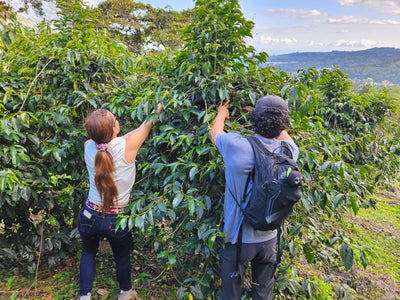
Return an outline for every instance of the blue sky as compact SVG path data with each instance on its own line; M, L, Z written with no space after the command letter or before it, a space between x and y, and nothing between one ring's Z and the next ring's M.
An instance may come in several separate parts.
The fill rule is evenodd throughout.
M361 50L376 47L393 47L400 48L400 0L308 0L304 1L296 0L239 0L239 3L246 18L254 22L253 39L247 41L259 51L265 51L271 55L293 52L342 50L341 51ZM190 0L142 0L141 2L150 4L154 7L164 8L168 5L173 10L181 10L187 8L193 8L195 2ZM100 3L100 0L91 0L96 3Z

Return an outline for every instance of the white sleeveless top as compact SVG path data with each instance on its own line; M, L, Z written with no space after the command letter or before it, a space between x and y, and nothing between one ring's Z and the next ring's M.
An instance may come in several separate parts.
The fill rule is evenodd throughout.
M118 191L118 199L114 204L118 206L124 204L129 201L130 195L135 179L136 168L135 167L135 163L129 164L125 159L125 148L126 140L120 137L116 137L107 144L107 149L111 154L113 158L115 166L114 180ZM95 141L90 141L85 148L85 161L89 176L89 181L90 185L88 199L92 202L98 205L102 205L103 204L95 184L95 166L94 164L95 156L98 151L95 147Z

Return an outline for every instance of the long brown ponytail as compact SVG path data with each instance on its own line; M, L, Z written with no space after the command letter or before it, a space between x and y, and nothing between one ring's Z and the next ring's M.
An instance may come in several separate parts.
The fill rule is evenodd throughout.
M95 184L98 191L103 202L103 212L108 212L110 207L114 206L114 200L118 198L118 190L115 184L114 179L115 166L113 158L110 152L105 148L105 150L96 152L94 163L95 163ZM89 114L86 120L85 127L89 137L98 145L105 144L112 140L114 121L107 109L98 109Z

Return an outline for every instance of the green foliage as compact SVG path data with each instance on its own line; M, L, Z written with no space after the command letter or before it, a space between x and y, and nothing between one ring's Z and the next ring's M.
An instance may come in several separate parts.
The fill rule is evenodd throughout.
M237 0L231 1L219 1L215 0L209 1L197 0L192 23L188 26L183 33L183 39L186 44L185 50L192 55L193 62L203 66L206 77L213 74L220 74L226 71L233 67L236 71L240 71L244 72L244 67L246 63L254 64L253 60L248 57L254 55L255 51L254 47L246 45L245 39L252 36L251 31L254 26L254 23L245 19L239 5ZM262 62L265 62L266 53L262 53L257 56Z
M76 233L74 219L86 195L87 182L82 152L84 139L83 119L94 108L105 107L120 114L123 131L132 129L151 115L157 103L163 103L164 109L150 137L138 154L137 179L131 199L132 216L121 219L119 225L130 229L157 252L157 257L167 270L172 270L179 285L177 297L184 298L189 294L198 299L217 296L219 287L218 249L223 244L222 219L224 188L223 160L208 136L209 125L220 102L230 100L231 117L225 129L251 135L247 112L241 107L254 104L257 98L268 93L280 95L289 101L292 120L290 133L300 148L299 164L306 182L301 201L286 224L281 246L285 263L280 269L277 289L286 293L311 297L317 294L332 294L324 285L300 280L291 266L291 260L303 254L309 263L341 264L349 271L357 260L365 267L369 261L364 248L339 230L332 229L332 222L341 220L343 211L359 212L360 207L374 206L371 196L379 181L399 166L398 153L399 135L392 124L383 122L393 109L388 91L355 94L345 75L339 70L304 69L290 75L271 67L259 67L268 58L266 53L255 54L254 48L246 45L245 39L250 37L254 24L244 19L238 1L196 1L192 22L183 33L184 50L173 53L162 52L134 59L127 46L110 38L108 34L98 29L99 11L84 9L80 0L59 3L61 19L50 24L40 23L38 30L19 35L3 55L0 82L1 145L0 150L0 215L4 226L0 242L2 263L6 257L26 263L34 270L36 252L41 244L39 224L44 225L44 255L51 264L63 257L66 250L71 250ZM103 10L117 3L105 2ZM346 291L339 287L338 294L345 295Z
M277 288L281 291L286 290L293 295L298 299L311 299L326 300L335 299L335 293L332 288L329 282L320 280L317 276L314 276L312 280L301 279L297 272L296 267L289 264L287 264L281 267L281 275L277 275L276 284ZM285 297L281 299L287 299ZM276 297L278 299L282 298Z
M2 254L14 259L21 256L30 263L29 267L34 271L35 263L34 254L40 243L40 235L31 218L40 212L44 215L45 229L44 252L50 255L47 259L51 264L65 256L65 252L73 249L68 239L77 209L86 195L84 165L81 158L84 138L82 128L83 120L89 110L101 106L113 94L113 90L124 85L124 77L128 76L132 63L124 46L109 39L106 35L96 31L93 25L96 16L83 9L81 1L71 1L60 5L60 19L51 24L40 23L37 31L28 31L23 35L18 35L16 41L10 45L10 49L3 55L0 84L2 101L0 105L1 125L1 135L0 158L2 169L0 175L0 211L2 221L5 225L5 232L1 237Z
M339 69L331 70L324 69L317 85L322 93L322 102L320 105L320 110L318 114L325 120L325 125L331 129L338 129L356 135L362 135L366 133L374 131L375 128L380 125L387 112L392 108L387 92L383 91L381 93L373 95L369 94L355 94L351 88L352 86L351 82L347 81L348 75L343 74Z
M19 24L16 20L16 16L15 15L11 13L7 13L8 19L5 19L1 14L0 17L0 26L1 30L0 39L0 49L7 52L11 44L15 42L17 35L22 34L24 34L25 28Z

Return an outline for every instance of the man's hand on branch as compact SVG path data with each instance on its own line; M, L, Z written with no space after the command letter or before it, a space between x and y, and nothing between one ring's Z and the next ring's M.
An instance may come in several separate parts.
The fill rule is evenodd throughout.
M224 103L221 102L221 103L218 108L218 114L222 116L227 120L229 120L229 112L228 108L229 104L229 101L228 101Z
M228 101L224 103L220 102L222 103L217 107L218 112L213 121L210 129L209 134L211 138L213 143L216 144L216 139L219 134L224 133L224 122L225 120L229 120L229 112L228 108L229 104L229 101Z

